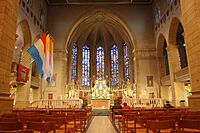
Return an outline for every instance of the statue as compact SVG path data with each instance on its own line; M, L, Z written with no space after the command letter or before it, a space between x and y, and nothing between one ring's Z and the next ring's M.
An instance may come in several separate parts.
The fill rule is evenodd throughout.
M110 94L109 91L110 93L110 88L107 86L106 81L107 80L99 80L101 81L97 80L96 79L94 87L92 89L92 99L110 99Z

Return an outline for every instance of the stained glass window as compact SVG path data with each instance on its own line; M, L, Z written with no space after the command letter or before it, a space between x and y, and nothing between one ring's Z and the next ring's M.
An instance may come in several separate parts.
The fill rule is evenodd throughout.
M32 6L32 0L27 0L27 4L30 6Z
M89 50L88 46L84 46L82 50L82 86L89 86L90 84L90 48Z
M161 15L160 6L157 6L155 9L155 15L156 21L158 24L161 19Z
M173 1L174 0L167 0L168 5L171 5Z
M130 67L129 63L129 60L128 47L125 43L123 46L123 52L124 66L124 78L125 82L129 81L130 79L130 70L129 65Z
M96 55L97 53L96 58L96 64L97 76L97 80L103 80L104 78L104 68L105 70L104 65L104 50L101 46L97 48L97 52Z
M111 80L112 86L116 86L119 85L119 75L118 60L118 50L116 45L113 45L111 49L111 75L112 79Z
M72 49L72 80L74 83L75 84L76 84L77 78L77 51L78 53L77 45L75 42Z

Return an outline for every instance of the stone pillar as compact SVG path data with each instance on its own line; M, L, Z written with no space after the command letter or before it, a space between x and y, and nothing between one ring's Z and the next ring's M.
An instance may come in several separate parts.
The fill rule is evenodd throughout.
M121 84L123 80L124 82L124 68L123 70L124 66L124 61L123 56L124 58L123 53L123 44L118 44L118 56L119 54L118 58L118 62L119 66L118 65L119 71L119 81L121 81Z
M68 93L68 91L66 89L69 87L66 86L68 82L69 84L69 74L67 73L69 69L68 63L69 65L69 61L68 58L69 60L68 55L68 50L66 50L66 54L64 58L64 67L66 68L64 73L65 79L64 83L65 81L65 88L63 91L63 98L67 98L66 97Z
M137 71L136 64L136 60L134 50L132 52L133 58L132 59L132 63L133 67L132 65L133 69L133 84L132 89L133 87L133 91L135 94L135 99L137 96L137 89L136 85L137 81L136 80L137 75L136 71L137 73L136 69Z
M171 90L170 86L160 86L161 90L162 90L160 96L161 94L161 98L166 99L171 101L172 99L173 98L169 95L170 93L170 88Z
M171 91L171 96L170 96L172 99L171 98L172 102L172 103L175 107L176 105L176 96L175 89L174 80L175 82L174 75L174 71L179 69L179 64L174 62L178 62L174 60L176 60L179 58L173 55L175 54L173 53L177 52L174 47L176 46L172 44L169 45L171 46L167 48L169 62L170 78L171 86L169 90Z
M174 82L174 85L176 97L176 106L180 106L180 100L185 100L186 99L185 95L186 96L185 92L185 88L184 83L178 82Z
M30 47L29 44L24 50L23 49L24 53L22 57L22 65L27 67L29 70L29 81L28 79L27 83L23 84L18 84L17 90L16 93L16 102L15 107L18 108L24 108L29 107L30 103L29 101L30 93L31 79L31 75L32 71L31 73L32 66L31 59L32 61L30 54L29 56L28 52L26 52Z
M140 66L138 57L136 55L136 50L134 50L135 65L135 76L136 74L135 80L136 94L136 98L140 98L139 97L141 94L140 83L139 85L140 81L140 73L139 68Z
M80 88L82 85L82 49L84 45L84 43L80 43L82 44L78 44L78 56L77 60L78 58L77 65L77 73L78 75L77 76L78 78L77 83L77 84Z
M184 29L187 55L189 69L191 80L192 92L192 96L191 96L188 98L189 102L189 106L191 110L198 110L200 111L200 70L200 60L199 62L200 54L200 22L200 1L198 0L182 0L180 1L181 5L182 15L182 20Z
M4 112L8 112L12 110L13 106L13 101L10 97L9 99L10 92L9 85L10 76L10 72L13 54L14 47L15 41L16 25L18 13L18 8L19 4L17 0L12 1L10 0L1 0L0 3L0 49L1 53L0 64L0 114Z
M53 74L55 82L55 85L47 87L47 85L44 85L42 89L43 89L44 93L45 94L44 99L48 99L48 93L53 93L53 99L60 99L64 97L66 86L66 68L67 70L66 63L66 52L63 48L63 50L54 50L54 70ZM46 81L43 80L43 84L47 84Z
M16 95L16 99L15 108L25 108L29 106L30 105L29 101L30 91L30 86L31 82L29 79L25 85L23 84L18 84Z

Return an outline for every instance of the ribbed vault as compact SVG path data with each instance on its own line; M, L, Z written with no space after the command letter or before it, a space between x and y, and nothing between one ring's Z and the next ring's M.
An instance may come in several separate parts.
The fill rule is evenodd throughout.
M131 34L130 30L128 27L120 18L113 14L109 12L102 10L97 10L93 12L88 14L87 14L79 19L70 31L67 40L67 50L75 41L79 45L84 45L86 42L91 47L95 46L96 47L100 45L101 44L104 48L106 44L108 48L110 46L114 43L118 44L116 45L121 45L126 42L133 50L133 44L134 44L132 35Z

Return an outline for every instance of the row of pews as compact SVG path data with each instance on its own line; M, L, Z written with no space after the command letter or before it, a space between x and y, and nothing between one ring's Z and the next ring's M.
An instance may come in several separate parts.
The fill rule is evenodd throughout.
M14 112L9 113L5 113L1 115L0 120L0 133L33 133L34 131L38 131L44 133L52 132L57 133L55 132L63 128L62 132L83 133L86 129L91 121L92 117L92 109L88 108L84 109L16 109L12 111Z
M134 109L134 108L129 110L117 109L110 113L110 117L115 127L117 127L120 132L125 133L134 133L138 132L138 129L142 128L146 130L146 133L152 132L155 133L159 133L164 130L165 132L178 133L200 133L200 112L192 112L187 109L177 108L165 109L161 108L143 109Z

